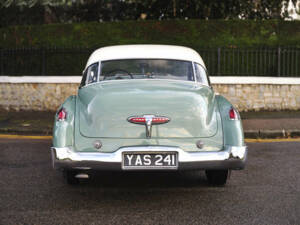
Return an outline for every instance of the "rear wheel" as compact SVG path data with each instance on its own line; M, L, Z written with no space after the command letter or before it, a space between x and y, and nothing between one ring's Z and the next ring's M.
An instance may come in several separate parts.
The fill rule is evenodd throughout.
M64 170L63 173L64 177L66 181L69 185L75 185L79 184L79 179L75 177L77 173L76 171L72 170Z
M205 172L209 183L213 185L217 185L222 186L220 185L225 185L227 180L228 174L228 170L206 170Z

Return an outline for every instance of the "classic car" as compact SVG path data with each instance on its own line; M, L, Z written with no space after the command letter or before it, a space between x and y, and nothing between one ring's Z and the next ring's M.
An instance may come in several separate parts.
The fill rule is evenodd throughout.
M77 94L66 99L56 112L53 131L53 147L51 148L53 167L62 170L68 184L77 184L81 178L89 178L91 171L145 171L154 170L158 173L162 171L197 170L204 170L208 181L213 185L225 185L230 170L239 170L244 168L247 156L247 148L244 142L243 130L239 113L235 107L224 97L215 93L211 85L204 62L197 52L187 47L163 45L121 45L101 48L93 52L87 62Z

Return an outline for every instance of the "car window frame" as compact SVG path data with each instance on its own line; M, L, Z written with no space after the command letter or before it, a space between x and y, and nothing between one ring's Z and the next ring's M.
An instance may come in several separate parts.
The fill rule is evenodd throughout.
M94 84L99 82L100 72L101 61L99 61L94 63L93 63L87 67L85 69L83 72L82 79L80 84L79 89L86 86ZM88 82L88 77L89 79L88 72L89 68L95 65L96 63L98 67L97 72L97 80L95 82L89 83Z
M193 65L194 75L196 83L206 86L211 87L211 84L209 76L208 71L204 66L199 63L195 62L193 62ZM207 79L207 83L209 84L205 84L203 83L198 81L197 79L195 67L197 65L198 65L202 67L205 72L206 77Z
M91 85L102 82L114 81L116 80L100 80L101 67L102 61L98 61L98 62L93 63L87 67L85 69L83 72L82 80L80 85L79 88L85 87ZM181 60L177 60L178 61L182 61L191 62L193 71L194 81L184 80L182 81L185 82L191 82L203 85L212 88L208 71L204 66L199 63L193 61ZM87 77L88 79L87 72L89 68L95 64L98 64L98 68L97 81L89 84L87 82ZM197 78L195 68L196 64L202 67L206 74L207 82L208 80L208 85L202 83L197 80ZM120 59L114 59L110 60L104 60L107 61L113 61L122 60ZM167 59L163 58L163 59L168 60L174 60L176 59ZM160 58L150 58L153 59L162 59ZM136 58L127 58L130 59L138 59ZM150 59L148 58L140 58L143 59ZM169 80L169 79L162 79L165 80ZM84 79L84 83L83 81Z

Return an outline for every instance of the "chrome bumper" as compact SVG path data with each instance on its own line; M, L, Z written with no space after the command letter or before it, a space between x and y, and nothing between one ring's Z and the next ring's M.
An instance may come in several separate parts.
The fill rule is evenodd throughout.
M177 147L153 146L138 146L136 147L124 147L119 149L115 152L110 153L92 152L77 152L68 147L60 148L51 147L51 151L53 168L58 169L85 169L108 170L122 170L122 156L123 152L178 152L178 170L208 169L244 169L247 158L247 146L226 146L224 150L211 152L187 152Z

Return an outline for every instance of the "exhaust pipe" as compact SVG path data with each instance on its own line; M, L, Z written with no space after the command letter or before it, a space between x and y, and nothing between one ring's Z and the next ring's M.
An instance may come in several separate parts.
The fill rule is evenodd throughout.
M84 179L88 179L89 177L89 175L88 174L80 173L76 175L75 174L75 178Z

